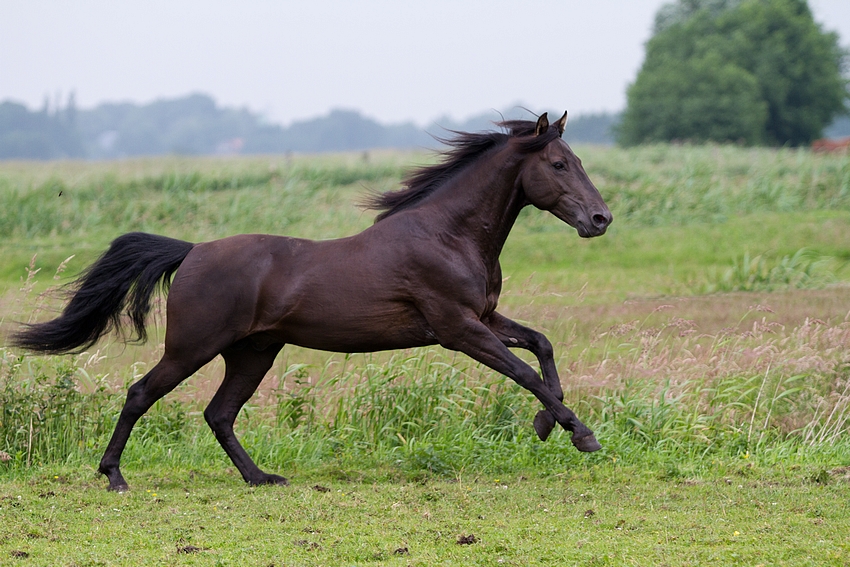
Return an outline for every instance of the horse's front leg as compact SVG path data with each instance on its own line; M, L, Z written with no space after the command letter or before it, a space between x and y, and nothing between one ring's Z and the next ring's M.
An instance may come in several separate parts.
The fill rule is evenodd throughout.
M494 311L482 321L505 346L524 349L529 351L537 358L541 371L544 384L553 392L559 401L563 401L563 391L555 362L553 349L550 341L542 333L522 325ZM533 425L538 436L543 442L547 439L556 423L554 415L549 411L545 409L536 414Z
M474 317L464 317L460 321L454 320L453 324L441 325L432 323L441 345L447 348L465 353L474 359L511 378L521 386L532 392L559 424L567 430L572 432L572 442L580 451L591 452L601 448L592 431L578 419L574 412L565 406L555 393L541 379L535 370L512 353L496 334L481 321Z

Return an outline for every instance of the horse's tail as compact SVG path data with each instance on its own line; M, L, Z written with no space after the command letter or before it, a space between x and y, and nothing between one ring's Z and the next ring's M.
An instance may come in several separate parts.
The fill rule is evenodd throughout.
M120 330L123 312L129 316L138 342L144 342L147 337L145 320L151 306L151 298L158 288L166 292L170 285L171 277L193 247L192 243L160 236L142 233L128 233L114 240L107 251L71 284L70 301L58 318L46 322L27 325L11 337L11 344L36 352L52 354L78 352L95 344L100 337L112 330Z

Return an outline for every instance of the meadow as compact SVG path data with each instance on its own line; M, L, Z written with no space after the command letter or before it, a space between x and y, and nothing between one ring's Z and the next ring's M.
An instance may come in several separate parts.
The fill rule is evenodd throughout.
M616 218L605 237L586 240L546 212L524 210L503 252L503 313L547 334L554 345L567 403L595 432L604 450L589 455L575 452L566 433L557 431L543 444L530 427L538 405L530 394L466 357L437 348L359 355L332 354L287 347L236 423L237 433L260 467L289 477L291 487L246 487L221 450L200 415L224 373L220 360L213 361L156 406L138 423L121 463L131 492L111 494L94 471L130 384L145 374L161 353L163 310L159 304L148 344L126 346L115 336L78 356L38 357L0 346L0 564L43 565L470 565L477 564L676 565L848 565L850 516L850 157L790 149L660 145L631 148L575 147ZM178 157L108 162L0 163L0 330L4 337L17 322L50 318L62 304L56 286L67 282L123 232L142 230L197 242L249 231L325 239L344 236L367 227L375 215L357 205L368 192L395 189L408 169L436 158L424 153L370 152L321 156L273 156L219 159Z

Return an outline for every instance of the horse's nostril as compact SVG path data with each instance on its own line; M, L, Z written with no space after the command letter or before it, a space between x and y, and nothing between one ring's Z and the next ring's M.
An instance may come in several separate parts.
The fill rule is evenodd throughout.
M592 221L595 226L600 228L609 226L607 225L611 223L610 215L600 214L602 213L597 213L592 216Z

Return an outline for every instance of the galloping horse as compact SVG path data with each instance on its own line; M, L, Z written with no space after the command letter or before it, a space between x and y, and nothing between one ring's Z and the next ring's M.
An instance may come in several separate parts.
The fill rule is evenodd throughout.
M582 238L603 235L613 217L571 148L561 138L568 118L566 113L551 126L545 113L536 121L507 121L499 124L506 132L456 133L440 163L417 170L404 180L404 188L372 197L370 207L382 211L372 226L353 236L324 242L270 235L240 235L198 244L142 233L128 233L115 239L107 251L74 282L71 299L59 318L21 328L11 339L16 346L43 353L73 353L92 346L102 335L121 326L127 314L139 340L146 339L145 320L154 292L168 290L165 347L161 360L139 381L132 385L99 467L114 491L129 488L119 469L121 455L136 422L152 405L220 353L226 363L225 378L203 414L216 438L248 484L289 484L284 477L260 471L236 438L232 427L238 412L257 388L285 343L335 352L366 352L434 345L461 352L503 374L533 393L544 407L533 420L537 435L545 441L556 422L571 433L575 448L588 452L601 449L592 432L565 406L551 344L543 334L512 321L496 311L502 283L499 255L519 212L528 204L549 212L576 229ZM543 377L516 356L507 347L526 348L538 358Z

